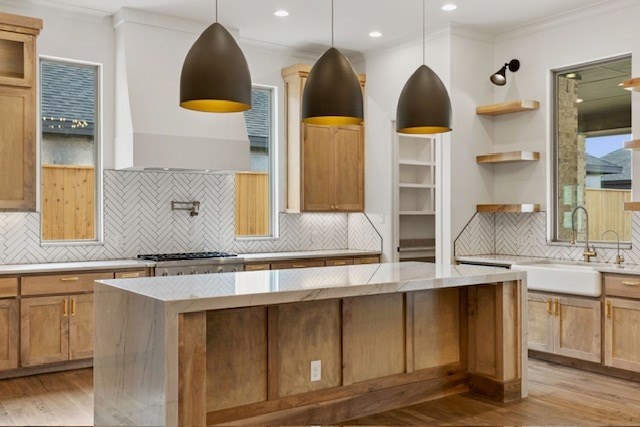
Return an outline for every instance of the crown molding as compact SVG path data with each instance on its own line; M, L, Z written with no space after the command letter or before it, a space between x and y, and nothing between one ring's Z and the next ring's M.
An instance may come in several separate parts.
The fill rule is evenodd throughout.
M83 7L49 0L0 0L0 6L3 6L14 9L17 13L24 13L21 11L29 11L29 13L38 12L48 12L67 17L92 21L100 21L110 16L112 12L108 10Z
M255 49L257 50L289 55L315 62L324 52L327 49L317 48L319 49L310 48L296 47L261 41L253 39L245 38L241 36L239 40L240 45L249 49Z
M566 12L553 16L521 25L499 33L495 37L495 43L498 43L523 37L532 34L568 25L577 22L625 9L639 6L638 0L605 0L600 3Z

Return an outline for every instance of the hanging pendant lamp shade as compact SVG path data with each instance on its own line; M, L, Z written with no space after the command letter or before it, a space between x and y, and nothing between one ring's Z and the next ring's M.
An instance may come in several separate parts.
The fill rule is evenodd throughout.
M421 65L409 79L402 90L397 107L396 129L398 133L417 134L429 134L442 133L451 131L451 102L445 86L435 72L426 65Z
M344 125L355 125L363 123L363 99L361 86L358 78L347 58L337 49L332 47L321 56L312 68L306 80L302 101L302 119L304 123L335 126Z
M184 108L197 111L221 113L245 111L251 109L251 92L252 88L250 72L246 59L237 43L230 33L220 24L216 22L207 28L193 45L189 51L183 65L180 83L180 106Z

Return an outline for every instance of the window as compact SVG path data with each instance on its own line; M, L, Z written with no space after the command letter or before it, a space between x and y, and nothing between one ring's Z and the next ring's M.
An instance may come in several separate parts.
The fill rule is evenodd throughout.
M276 236L276 215L275 209L277 205L275 200L276 188L275 147L274 138L276 128L275 99L275 88L263 86L254 86L252 92L252 109L244 113L250 145L250 171L236 174L236 236L261 238Z
M631 153L623 148L623 143L631 139L631 93L619 87L621 82L631 77L631 58L627 56L574 67L554 72L555 88L555 130L554 241L569 241L573 235L572 226L576 228L579 240L586 239L586 216L579 211L572 215L576 207L584 206L589 213L588 235L590 241L615 242L618 234L623 242L631 242L631 214L624 211L624 202L631 200Z
M40 65L41 100L40 105L41 129L41 201L42 241L98 241L99 221L98 217L100 172L99 167L99 108L100 66L46 58L41 58Z

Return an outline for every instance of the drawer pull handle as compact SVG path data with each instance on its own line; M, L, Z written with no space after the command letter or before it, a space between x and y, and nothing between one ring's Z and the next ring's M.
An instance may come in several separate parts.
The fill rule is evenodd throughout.
M347 265L347 262L345 261L338 261L333 263L335 264L333 265L338 266L343 265Z
M140 273L136 272L134 273L123 273L121 276L121 278L136 278L140 277Z
M294 263L293 268L305 268L306 266L307 265L295 264Z
M76 312L76 302L75 298L71 298L71 316L75 316Z
M550 298L548 298L547 303L547 313L551 315L553 314L552 307L552 299Z
M554 313L555 317L559 317L560 311L560 307L559 300L557 299L555 299L554 304Z
M63 316L65 316L65 318L68 314L67 307L67 300L66 298L62 300L62 306Z
M640 286L640 281L623 281L622 283L623 285L632 286Z
M79 280L79 277L75 276L77 277L62 277L60 280L64 282L68 282L77 281Z
M612 305L610 301L607 301L606 306L606 317L609 319L613 318L612 317Z

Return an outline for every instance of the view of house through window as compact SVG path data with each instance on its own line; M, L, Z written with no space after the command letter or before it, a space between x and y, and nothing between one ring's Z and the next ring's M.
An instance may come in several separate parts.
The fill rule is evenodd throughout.
M631 152L623 148L624 142L631 139L631 93L619 86L621 82L631 77L631 57L625 57L573 68L555 73L555 89L556 101L555 112L556 126L555 169L556 173L555 240L566 241L571 239L573 218L580 241L586 238L586 216L580 211L572 215L576 206L585 206L589 215L588 233L590 241L616 242L616 232L624 242L631 242L631 214L624 211L624 202L631 201Z
M96 225L97 219L96 198L96 169L98 155L97 122L99 71L97 66L46 59L42 59L40 65L41 103L41 195L42 239L48 241L96 240Z
M273 235L274 223L273 207L275 203L273 199L275 175L273 169L274 111L275 105L273 88L258 86L254 86L252 92L252 109L244 113L250 144L250 172L236 174L236 236L249 237L264 237Z

